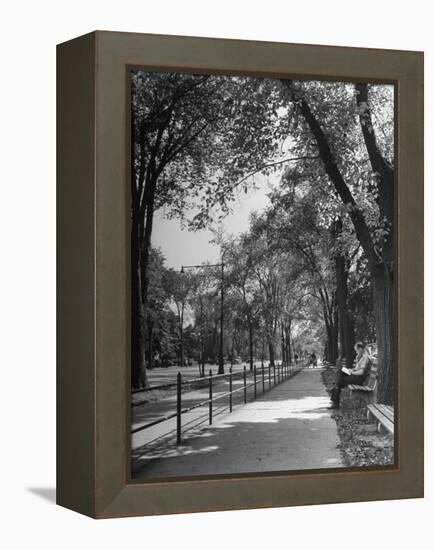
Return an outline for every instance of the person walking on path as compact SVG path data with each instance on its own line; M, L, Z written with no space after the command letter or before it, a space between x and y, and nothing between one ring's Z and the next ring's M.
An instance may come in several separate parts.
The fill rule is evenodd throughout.
M350 384L354 384L361 385L366 379L369 374L371 367L371 360L369 355L363 342L357 342L354 347L356 354L355 364L353 368L347 368L343 367L338 373L335 385L332 389L331 394L332 406L329 408L336 409L340 407L340 398L341 390Z

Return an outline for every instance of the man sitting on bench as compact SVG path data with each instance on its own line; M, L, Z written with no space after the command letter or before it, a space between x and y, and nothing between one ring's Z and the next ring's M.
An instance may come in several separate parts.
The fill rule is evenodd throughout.
M350 384L362 385L369 374L371 367L371 360L364 343L358 341L355 345L356 356L354 368L342 368L338 373L335 385L332 389L331 394L332 405L330 408L335 409L339 408L340 402L340 394L342 389Z

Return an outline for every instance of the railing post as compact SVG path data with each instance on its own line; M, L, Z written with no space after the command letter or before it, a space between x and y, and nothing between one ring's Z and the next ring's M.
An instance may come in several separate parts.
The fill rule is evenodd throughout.
M230 366L229 369L229 411L231 414L232 410L232 366Z
M256 383L257 385L256 374L256 367L255 365L253 370L254 378L254 395L255 399L257 395L257 390Z
M263 363L261 368L262 372L262 391L264 394L265 390L265 381L264 370L264 366Z
M269 389L271 389L271 366L269 363L268 368L268 375Z
M182 406L181 401L181 374L182 373L178 372L177 377L177 445L181 445L181 410Z
M209 373L209 422L210 426L212 424L213 408L213 403L212 401L213 397L212 378L212 371L210 368Z
M244 395L244 403L248 402L247 401L247 397L246 378L246 367L244 364L243 371L243 375Z

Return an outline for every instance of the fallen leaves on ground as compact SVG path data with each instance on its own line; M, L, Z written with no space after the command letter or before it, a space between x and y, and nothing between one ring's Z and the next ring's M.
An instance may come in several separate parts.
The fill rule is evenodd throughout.
M376 430L376 426L368 421L366 417L366 410L364 408L353 410L336 410L332 416L336 422L340 441L339 447L341 452L342 459L347 467L379 466L388 465L393 465L394 461L394 444L393 437L389 434L379 434ZM324 370L322 374L323 383L329 393L334 384L336 375L334 371L330 370Z

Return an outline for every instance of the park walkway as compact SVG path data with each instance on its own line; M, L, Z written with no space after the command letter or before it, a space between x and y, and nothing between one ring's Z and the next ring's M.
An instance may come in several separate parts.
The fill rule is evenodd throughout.
M231 414L218 417L212 425L185 434L181 446L176 447L173 443L154 455L143 451L142 455L134 457L133 474L135 478L161 478L206 475L317 469L342 467L338 446L339 441L335 422L331 417L328 395L322 383L320 369L305 368L295 376L277 386L250 403L236 407Z

